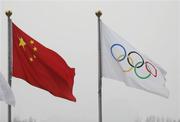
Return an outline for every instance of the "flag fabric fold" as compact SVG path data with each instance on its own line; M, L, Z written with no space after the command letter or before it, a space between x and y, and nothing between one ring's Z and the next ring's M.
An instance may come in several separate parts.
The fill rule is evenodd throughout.
M74 68L70 68L62 57L55 52L49 49L41 44L37 41L32 38L24 32L13 23L12 25L13 35L13 76L20 78L26 81L30 84L37 87L48 91L53 95L59 97L64 98L71 101L76 101L76 99L73 94L73 86L74 82L75 70Z
M5 79L3 75L0 73L0 100L5 102L6 103L10 105L15 106L15 98L13 93L8 83Z
M102 68L102 76L108 78L124 82L126 85L132 87L144 90L164 97L168 98L169 94L168 90L165 86L166 78L165 80L166 71L153 61L146 56L141 53L125 40L122 38L108 27L101 21L100 23L101 31L101 40Z

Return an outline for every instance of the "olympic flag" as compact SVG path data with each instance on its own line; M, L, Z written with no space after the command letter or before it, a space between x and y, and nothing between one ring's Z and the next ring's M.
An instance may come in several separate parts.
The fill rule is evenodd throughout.
M165 84L166 78L165 80L166 71L157 64L151 60L149 58L138 51L126 41L110 29L101 21L100 23L101 41L102 66L102 76L112 79L120 81L122 81L128 86L144 90L164 97L168 98L169 94L169 92L167 88L166 89Z
M1 101L5 101L7 104L15 106L15 98L13 93L8 83L5 79L1 73L0 74L0 99Z

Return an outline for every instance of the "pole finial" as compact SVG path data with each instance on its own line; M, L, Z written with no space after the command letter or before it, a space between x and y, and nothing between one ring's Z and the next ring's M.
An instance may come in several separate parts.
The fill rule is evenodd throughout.
M102 14L103 13L99 10L95 13L98 18L100 18Z
M6 16L9 17L12 15L12 12L9 10L5 12Z

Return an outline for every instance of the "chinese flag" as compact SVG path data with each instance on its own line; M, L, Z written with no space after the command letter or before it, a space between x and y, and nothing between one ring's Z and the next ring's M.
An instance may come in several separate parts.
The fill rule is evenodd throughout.
M55 96L67 99L71 101L76 101L76 99L73 95L72 93L74 81L75 71L75 69L69 67L62 57L55 52L42 45L32 38L25 33L13 23L12 22L13 42L13 73L12 75L18 78L20 78L26 81L30 84L32 85L48 91Z

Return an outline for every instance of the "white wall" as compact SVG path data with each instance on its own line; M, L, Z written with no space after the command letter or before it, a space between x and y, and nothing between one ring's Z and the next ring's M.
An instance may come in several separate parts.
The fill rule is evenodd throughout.
M17 103L15 108L13 108L13 117L17 116L24 118L31 116L35 118L40 122L98 122L97 103L97 22L95 14L94 14L96 10L101 9L103 13L102 20L111 28L127 40L138 49L144 52L155 61L162 65L167 71L167 86L170 91L170 98L166 99L143 91L127 87L122 83L115 81L103 79L103 116L104 122L132 122L138 117L144 117L149 115L166 116L174 118L178 118L178 97L180 98L178 87L180 87L179 81L178 58L180 53L178 51L178 6L177 2L95 2L86 2L78 1L80 2L37 1L39 2L31 1L26 2L20 1L16 1L12 2L8 1L2 1L2 12L6 10L11 9L13 13L12 20L22 29L41 43L59 53L67 61L69 65L76 68L76 75L75 80L74 93L77 98L77 103L73 103L60 98L53 97L52 95L45 91L34 87L19 79L13 78L13 91L14 91ZM2 18L2 28L0 45L0 61L3 74L7 75L7 17L1 12ZM0 122L7 122L7 117L6 104L1 103L1 109Z

